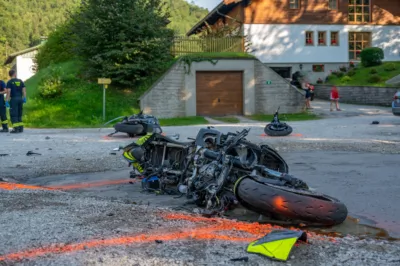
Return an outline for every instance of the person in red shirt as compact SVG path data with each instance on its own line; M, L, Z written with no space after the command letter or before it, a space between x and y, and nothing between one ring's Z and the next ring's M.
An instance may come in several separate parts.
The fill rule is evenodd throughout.
M336 106L336 110L338 111L341 111L340 107L339 109L339 104L338 102L339 98L339 94L338 90L336 86L333 86L330 94L330 98L331 102L330 107L330 111L333 111L333 104L337 105Z

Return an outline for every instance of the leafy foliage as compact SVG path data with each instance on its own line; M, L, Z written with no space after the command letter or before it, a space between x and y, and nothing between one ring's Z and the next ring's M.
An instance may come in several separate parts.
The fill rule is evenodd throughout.
M371 68L369 73L372 74L376 74L377 73L377 69L375 68Z
M73 38L73 34L71 26L71 23L65 23L59 27L53 32L49 36L47 42L40 48L36 58L39 69L48 67L49 65L64 62L69 60L74 57L73 51L74 45Z
M361 62L364 67L375 66L381 65L384 58L384 53L382 49L378 47L370 47L362 50L360 55L361 57Z
M348 82L352 80L352 78L346 75L347 76L343 76L341 79L341 82Z
M353 68L351 69L347 72L347 76L351 77L355 75L356 73L355 69Z
M62 93L62 89L63 83L61 79L63 73L61 68L57 66L53 66L42 78L40 81L38 86L39 94L42 98L54 98L60 96Z
M370 83L379 83L377 82L381 81L381 77L379 75L375 74L372 75L366 80Z
M117 85L129 86L136 85L147 77L155 75L163 70L163 66L172 59L170 51L174 34L172 30L166 27L169 14L163 10L164 6L162 0L121 0L117 1L111 0L89 0L82 3L79 11L71 17L75 36L76 47L74 52L87 63L88 74L93 77L98 77L102 76L112 78Z
M397 69L395 64L393 63L389 63L384 65L384 70L389 72L392 71L396 70Z
M54 63L65 61L65 59L69 54L65 48L69 42L68 38L64 39L60 38L61 32L66 29L63 27L53 36L51 33L61 25L69 18L68 13L74 12L82 1L80 0L20 0L16 1L0 1L0 30L1 34L0 41L0 63L5 61L6 55L39 44L42 36L49 36L48 45L42 49L50 53ZM208 13L208 10L189 3L184 0L163 0L166 4L163 8L168 8L171 12L169 28L173 29L176 33L181 34L185 33L202 18ZM41 58L39 67L43 68L49 64L49 58ZM0 76L5 70L0 69ZM68 43L64 43L65 39ZM57 47L50 47L53 45Z
M47 36L51 32L59 25L65 22L67 17L67 12L74 9L82 0L48 0L44 1L32 0L19 0L17 1L0 1L0 30L1 34L0 41L0 65L2 65L6 58L6 54L10 54L39 44L42 36Z

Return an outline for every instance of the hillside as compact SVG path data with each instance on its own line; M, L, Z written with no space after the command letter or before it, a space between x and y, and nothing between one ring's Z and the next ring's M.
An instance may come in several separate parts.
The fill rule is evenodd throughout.
M5 43L8 42L8 54L20 50L39 44L41 36L46 36L61 23L64 22L67 16L67 11L72 9L78 5L81 0L48 0L42 1L20 0L18 1L0 1L0 30L1 34L0 41L0 62L3 62L5 57ZM195 24L209 12L205 9L189 3L184 0L165 0L168 7L170 7L171 21L169 27L175 30L180 34L184 34Z

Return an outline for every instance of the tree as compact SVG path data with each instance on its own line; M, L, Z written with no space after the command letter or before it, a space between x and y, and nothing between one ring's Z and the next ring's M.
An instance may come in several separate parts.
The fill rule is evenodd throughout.
M155 75L164 70L163 66L171 60L170 48L173 42L173 30L167 28L169 14L165 10L163 0L88 0L83 1L79 11L71 16L76 45L75 52L86 62L88 73L91 77L105 77L113 79L113 84L125 86L134 86L147 77Z

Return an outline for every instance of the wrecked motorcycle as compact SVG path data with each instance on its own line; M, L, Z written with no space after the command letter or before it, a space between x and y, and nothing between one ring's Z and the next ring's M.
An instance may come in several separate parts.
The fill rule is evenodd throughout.
M293 130L291 126L290 126L285 123L280 122L279 117L279 111L280 107L279 106L277 110L275 113L272 121L270 122L272 123L267 124L264 129L265 134L269 135L270 136L286 136L292 133Z
M134 167L130 177L135 178L139 176L148 176L156 171L160 171L160 169L174 181L170 182L177 184L188 169L191 158L197 146L206 147L212 150L217 150L221 148L228 137L236 134L230 133L225 134L211 127L200 129L195 139L192 138L185 142L177 140L179 136L175 139L158 133L149 132L146 136L141 137L138 141L134 142L121 149L124 149L123 157ZM254 151L257 156L259 164L264 165L274 170L287 173L289 169L287 164L281 156L272 148L267 145L256 145L242 138L240 142L243 146Z
M309 225L333 225L342 223L347 218L347 209L345 205L336 199L323 194L311 191L305 182L288 174L275 171L257 163L257 154L251 149L247 149L239 142L248 134L249 130L245 129L238 134L230 136L225 142L223 148L215 151L197 145L195 155L193 159L193 169L179 185L180 192L185 193L189 198L193 198L194 202L205 209L203 214L213 215L222 213L239 203L246 208L277 220L282 220L294 223L305 223Z
M158 133L162 133L162 130L158 120L155 116L143 114L141 110L139 114L135 114L129 117L125 116L122 120L114 125L115 132L108 135L111 136L119 132L127 133L129 137L134 137L138 135L146 135L147 129L150 124L154 130Z

